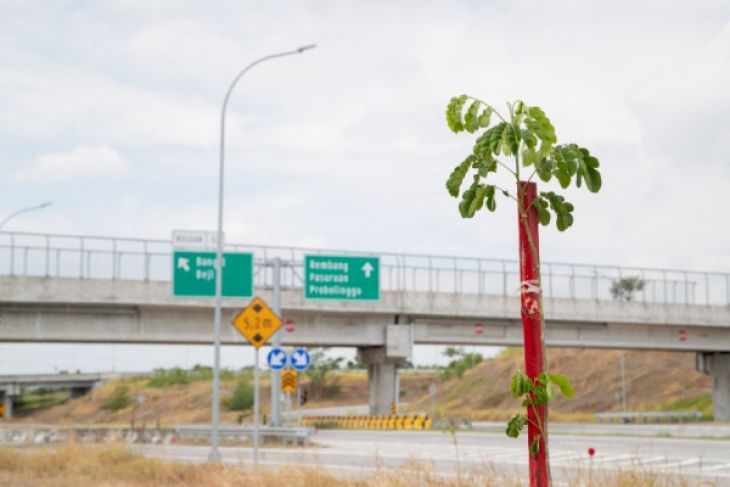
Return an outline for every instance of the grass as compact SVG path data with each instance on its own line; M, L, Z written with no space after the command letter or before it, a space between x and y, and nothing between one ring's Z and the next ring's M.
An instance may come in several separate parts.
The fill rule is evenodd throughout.
M33 390L24 390L20 396L15 401L15 410L19 413L25 413L37 410L44 409L57 405L65 403L68 399L68 392L44 388L40 388Z
M180 385L185 385L195 381L212 381L213 371L211 367L199 365L195 365L192 369L185 369L178 367L167 369L162 368L154 370L147 383L147 387L158 388L165 388ZM221 379L225 380L233 378L235 374L231 369L221 369Z
M493 467L488 466L459 473L457 478L444 478L434 473L426 463L407 462L397 471L379 471L367 476L355 478L336 477L317 467L288 466L280 469L261 468L257 469L217 464L185 464L147 458L129 451L120 446L96 446L67 443L48 448L23 450L0 448L0 484L21 487L154 487L218 487L239 485L249 487L316 487L320 486L345 487L519 487L519 481L498 476ZM578 469L568 480L569 487L688 487L698 485L705 487L720 487L709 480L699 484L677 475L660 475L650 471L632 469L609 473L595 472L591 475L587 470Z
M464 475L461 480L445 480L419 464L406 465L397 472L378 472L368 477L355 479L335 477L319 468L292 466L274 470L263 468L256 469L214 464L184 464L146 458L116 446L95 447L72 444L64 444L54 448L27 450L0 449L0 485L10 485L18 487L180 487L218 487L239 485L249 487L320 487L404 487L414 485L426 487L495 487L499 486L517 487L520 483L491 480L480 475Z

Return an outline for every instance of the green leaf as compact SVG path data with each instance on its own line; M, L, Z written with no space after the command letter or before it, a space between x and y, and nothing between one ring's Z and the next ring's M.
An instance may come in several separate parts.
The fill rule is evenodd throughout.
M556 215L556 225L559 231L563 231L571 226L573 222L572 212L574 209L573 205L565 200L563 196L558 195L553 192L541 192L540 195L549 201L550 207Z
M490 122L490 118L493 111L491 107L487 107L478 118L478 122L479 126L485 128L489 126Z
M529 451L532 456L537 456L539 452L540 441L541 437L540 434L536 434L533 438L533 439L529 447Z
M506 435L511 438L518 438L525 425L527 424L528 420L527 416L523 414L516 414L508 421L506 429Z
M507 125L503 133L502 140L502 150L503 154L508 155L512 154L514 155L518 154L519 149L519 145L521 138L519 130L515 129L515 127L511 125Z
M531 380L527 377L523 371L517 370L513 375L511 384L510 391L513 397L516 398L520 397L528 392L531 384Z
M555 166L555 161L544 157L535 165L535 167L538 177L545 182L549 182L553 174L553 170Z
M458 196L460 188L467 173L470 167L476 159L473 155L469 155L463 162L456 166L450 175L446 183L446 187L450 195L454 197Z
M495 185L487 185L486 199L486 203L485 205L490 212L494 212L496 210Z
M498 155L502 142L503 134L505 130L508 125L505 121L498 124L487 130L484 135L485 136L487 145L489 149L494 155Z
M468 95L463 95L451 98L446 110L446 118L449 128L455 133L461 132L465 129L462 117L463 106L468 99Z
M522 129L521 132L522 136L522 140L524 141L526 146L531 149L534 149L537 145L538 140L534 133L526 129Z
M479 116L478 114L481 103L480 101L473 101L469 107L464 117L464 126L467 132L474 133L479 127Z
M535 150L530 148L525 148L522 153L522 159L524 167L528 167L538 162L540 158L538 154Z
M539 196L535 201L535 205L537 212L539 222L544 226L549 224L551 219L550 211L549 213L548 208L548 203L543 197Z
M547 375L551 382L558 386L561 392L566 398L570 398L574 396L574 390L571 385L568 377L564 375L554 374L547 374Z
M590 155L588 149L583 148L579 148L580 155L582 156L579 160L579 170L586 182L586 185L591 192L597 192L600 190L602 183L601 176L597 168L599 167L599 163L598 159Z

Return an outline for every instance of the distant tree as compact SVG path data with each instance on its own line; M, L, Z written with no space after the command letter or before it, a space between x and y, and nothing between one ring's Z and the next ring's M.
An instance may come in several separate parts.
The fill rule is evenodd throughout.
M452 359L442 373L445 381L455 377L462 377L466 370L474 367L483 361L483 356L478 353L466 353L463 348L447 347L443 354L447 357Z
M621 301L633 301L634 295L635 292L642 291L645 287L645 281L638 276L633 276L629 277L625 277L619 278L613 281L610 289L613 299Z
M361 360L359 356L357 356L352 360L348 360L345 367L349 370L358 370L367 369L367 364L366 364Z
M341 362L345 359L342 357L327 357L323 350L317 350L311 353L311 360L310 367L307 369L306 374L310 381L309 392L313 398L323 398L329 396L336 395L339 391L338 377L328 382L329 374L331 371L340 369Z

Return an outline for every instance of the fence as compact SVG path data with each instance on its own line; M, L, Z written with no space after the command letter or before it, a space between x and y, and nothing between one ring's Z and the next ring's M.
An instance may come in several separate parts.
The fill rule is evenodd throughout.
M381 288L385 291L447 293L506 296L516 294L519 286L519 266L516 260L491 259L397 253L357 252L327 249L241 244L226 244L226 252L246 251L255 253L255 287L270 288L272 284L273 260L280 259L282 267L282 285L287 288L301 288L303 276L303 255L308 254L334 254L379 256L381 264ZM170 240L10 232L0 232L0 275L90 279L154 280L170 281L172 273L172 248ZM730 305L730 274L715 272L544 262L541 267L543 292L547 298L606 300L616 299L611 290L620 279L637 278L644 286L623 296L639 302L724 306Z

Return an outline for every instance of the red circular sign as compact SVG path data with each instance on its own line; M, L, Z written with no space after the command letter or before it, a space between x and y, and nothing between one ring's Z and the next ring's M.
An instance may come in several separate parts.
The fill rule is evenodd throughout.
M683 329L680 329L677 334L678 335L678 339L681 343L682 342L686 341L687 337L687 331Z
M593 447L589 447L587 453L588 451L588 455L592 457L595 455L596 451Z
M480 323L476 323L475 325L474 323L474 333L479 336L483 334L485 329L484 325Z
M285 325L284 323L284 328L286 332L291 333L295 331L295 325L293 320L286 320Z

